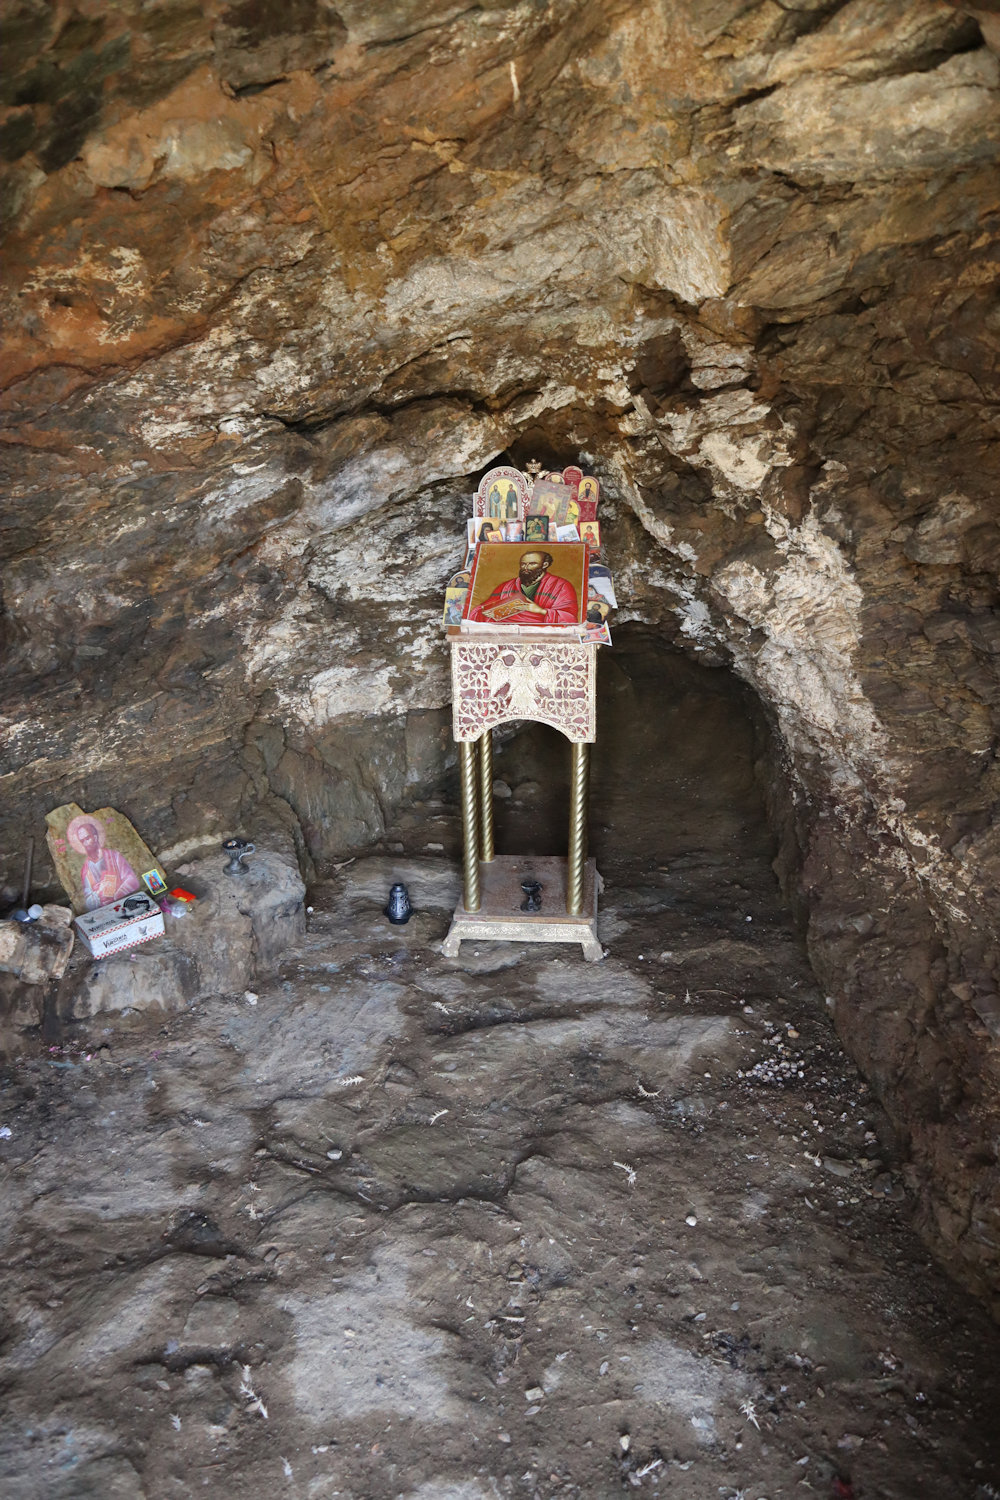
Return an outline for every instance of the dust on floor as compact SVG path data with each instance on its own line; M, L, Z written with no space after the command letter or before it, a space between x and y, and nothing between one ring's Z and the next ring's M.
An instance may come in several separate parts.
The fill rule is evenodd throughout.
M606 961L586 966L575 947L466 946L453 962L437 952L459 889L455 865L441 855L361 859L314 893L308 934L271 985L178 1015L101 1018L5 1068L2 1119L4 1285L1 1358L0 1492L9 1500L169 1500L206 1493L249 1500L485 1500L489 1497L660 1495L678 1499L988 1500L1000 1494L1000 1331L932 1265L908 1227L905 1188L883 1116L841 1050L778 897L723 855L691 853L628 878L612 871L601 914ZM406 880L417 915L393 929L380 911L394 878Z

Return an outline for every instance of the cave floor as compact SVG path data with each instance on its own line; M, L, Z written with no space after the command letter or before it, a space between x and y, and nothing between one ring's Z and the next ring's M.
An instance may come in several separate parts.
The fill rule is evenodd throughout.
M7 1499L222 1497L441 1497L650 1495L985 1500L1000 1493L1000 1330L932 1265L907 1224L908 1206L885 1120L841 1050L765 861L736 846L629 871L608 859L600 928L609 957L587 966L576 948L465 945L454 962L437 952L459 887L455 863L444 854L386 853L354 862L312 893L308 933L270 984L181 1013L100 1017L6 1066L3 1085L4 1261L0 1491ZM406 880L417 914L395 929L380 915L391 878Z

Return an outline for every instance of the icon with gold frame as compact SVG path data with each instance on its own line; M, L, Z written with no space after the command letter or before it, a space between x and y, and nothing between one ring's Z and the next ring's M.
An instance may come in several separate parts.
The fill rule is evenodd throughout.
M584 623L588 593L588 549L584 543L548 543L543 547L525 543L478 547L462 624L476 626L578 627Z

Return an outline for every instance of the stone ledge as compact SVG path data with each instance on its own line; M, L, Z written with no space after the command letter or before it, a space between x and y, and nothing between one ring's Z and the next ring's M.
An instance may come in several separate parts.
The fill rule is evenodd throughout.
M285 855L263 849L251 858L246 876L230 877L222 874L226 859L221 854L183 864L175 871L176 881L199 898L178 918L165 913L165 936L126 952L94 960L78 941L63 978L49 986L27 984L11 975L0 975L0 1047L12 1051L18 1046L18 1034L42 1024L48 994L53 996L55 1015L61 1020L82 1020L103 1013L157 1009L173 1012L209 995L239 993L276 968L285 950L305 931L304 885L296 865Z

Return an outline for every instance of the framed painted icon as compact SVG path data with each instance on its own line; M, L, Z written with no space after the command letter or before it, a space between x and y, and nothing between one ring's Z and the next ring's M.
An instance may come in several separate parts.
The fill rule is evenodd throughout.
M525 544L478 548L468 597L463 615L463 625L482 628L500 625L522 627L578 627L585 622L588 593L587 571L589 554L584 543L549 543L544 547Z
M580 512L579 519L583 521L593 521L597 519L600 485L598 480L592 476L586 476L581 479L577 492L577 500Z
M579 508L571 487L563 483L560 475L558 482L545 478L539 478L534 485L531 496L531 514L544 514L554 526L575 524L579 516Z
M498 466L488 471L479 484L474 501L474 516L491 519L501 523L511 520L523 520L528 508L529 483L525 475L519 470L511 466Z
M549 520L547 515L531 513L525 516L525 528L524 541L529 542L547 542L549 538Z

